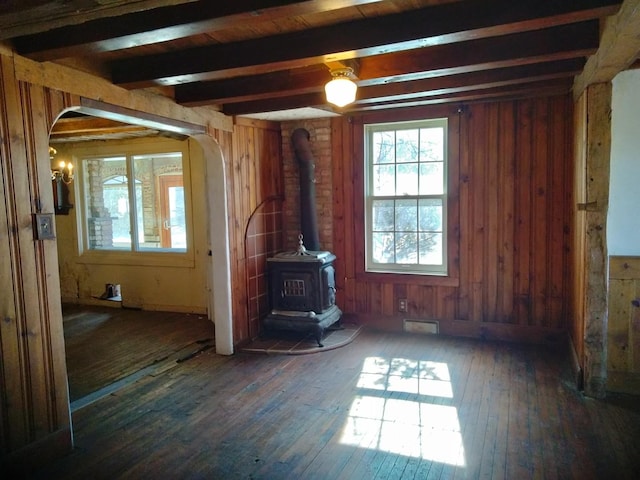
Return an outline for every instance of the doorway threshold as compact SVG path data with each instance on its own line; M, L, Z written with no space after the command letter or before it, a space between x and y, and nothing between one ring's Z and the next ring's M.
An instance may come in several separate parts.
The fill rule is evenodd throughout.
M70 403L70 411L73 413L108 396L113 394L147 376L154 376L169 370L209 349L214 348L214 343L209 339L198 341L163 359L158 360L151 364L100 389Z

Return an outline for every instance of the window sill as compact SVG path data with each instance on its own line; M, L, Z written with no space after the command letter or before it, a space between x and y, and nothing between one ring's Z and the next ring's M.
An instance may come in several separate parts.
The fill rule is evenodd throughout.
M81 264L94 265L117 265L140 266L175 267L189 268L193 268L195 264L193 253L150 252L102 251L91 250L80 255L77 262Z

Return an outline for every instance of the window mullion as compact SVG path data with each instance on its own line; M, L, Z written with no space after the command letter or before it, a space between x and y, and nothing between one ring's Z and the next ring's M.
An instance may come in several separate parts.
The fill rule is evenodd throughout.
M133 157L129 154L127 154L126 158L128 182L129 201L130 205L129 213L130 217L130 227L131 245L133 251L140 251L138 236L137 213L136 184Z

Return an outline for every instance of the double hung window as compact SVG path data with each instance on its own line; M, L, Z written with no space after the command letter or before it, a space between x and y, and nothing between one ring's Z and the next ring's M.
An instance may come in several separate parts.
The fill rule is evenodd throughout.
M365 125L365 193L366 271L372 272L447 275L447 118L407 122Z

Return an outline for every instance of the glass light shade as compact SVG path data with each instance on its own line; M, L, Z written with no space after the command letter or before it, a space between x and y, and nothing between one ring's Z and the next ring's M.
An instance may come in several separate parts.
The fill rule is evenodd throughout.
M347 78L342 76L335 77L325 85L325 89L327 101L339 107L342 107L355 101L356 96L357 86L354 82Z

